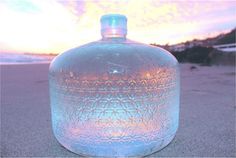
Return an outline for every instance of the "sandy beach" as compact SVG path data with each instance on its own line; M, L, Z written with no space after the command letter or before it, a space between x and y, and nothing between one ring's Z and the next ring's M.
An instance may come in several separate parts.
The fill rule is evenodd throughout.
M235 68L232 66L213 66L209 67L196 65L196 69L191 70L190 67L194 64L181 64L181 94L180 117L180 125L176 137L167 147L160 151L149 156L150 157L189 157L193 156L202 157L232 157L236 156L235 133L235 114L236 109L235 100ZM61 146L54 137L52 131L51 126L50 109L48 87L48 70L49 64L23 64L19 65L2 65L1 70L1 157L76 157L77 155L70 152Z

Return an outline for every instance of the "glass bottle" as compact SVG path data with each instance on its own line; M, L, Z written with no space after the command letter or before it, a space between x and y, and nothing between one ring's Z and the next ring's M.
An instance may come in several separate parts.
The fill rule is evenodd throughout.
M161 149L167 145L174 137L178 127L179 121L179 70L177 60L170 53L163 49L145 44L139 43L126 39L127 29L127 17L117 14L102 15L101 22L101 31L102 39L67 51L57 56L50 65L49 74L51 111L53 131L56 138L64 147L77 154L88 156L141 156L148 155Z

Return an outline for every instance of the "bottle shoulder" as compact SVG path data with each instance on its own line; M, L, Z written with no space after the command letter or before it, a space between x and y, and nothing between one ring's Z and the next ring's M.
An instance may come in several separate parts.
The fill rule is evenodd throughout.
M76 69L79 71L96 71L99 69L107 69L111 66L117 65L126 67L130 69L140 69L144 67L156 67L160 66L167 67L175 67L178 63L173 55L167 51L161 48L145 44L130 40L118 39L113 40L101 40L89 43L69 50L57 56L50 65L50 69L60 69L58 68L67 69Z

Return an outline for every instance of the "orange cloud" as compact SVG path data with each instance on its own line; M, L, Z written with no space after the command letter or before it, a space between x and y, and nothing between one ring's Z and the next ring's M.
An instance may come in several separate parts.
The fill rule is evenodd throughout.
M34 52L32 53L60 53L72 47L84 44L90 41L98 40L100 37L100 24L99 20L102 15L109 13L119 13L128 16L128 38L145 43L171 44L193 39L194 38L203 38L216 32L220 32L234 28L236 25L235 13L236 3L219 1L210 2L201 2L163 1L148 0L144 1L128 0L120 1L116 0L112 1L78 1L70 0L66 1L44 0L40 1L28 0L13 0L9 1L0 1L0 15L1 19L0 32L0 44L3 51Z

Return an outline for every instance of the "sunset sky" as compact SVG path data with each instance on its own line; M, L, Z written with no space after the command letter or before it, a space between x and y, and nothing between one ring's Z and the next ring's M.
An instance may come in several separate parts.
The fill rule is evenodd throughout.
M227 32L236 27L236 1L228 1L224 0L220 1L169 1L147 0L102 0L98 1L92 0L83 1L67 0L0 0L0 52L19 52L42 53L60 53L66 50L101 38L100 31L100 17L105 14L112 13L117 13L126 15L128 19L128 38L145 43L170 44L178 43L196 38L201 39L207 37L211 37L223 32Z

